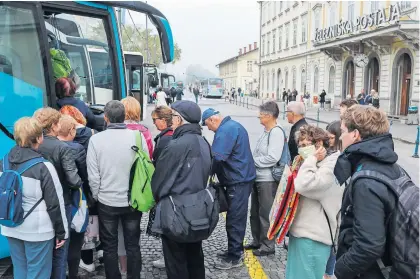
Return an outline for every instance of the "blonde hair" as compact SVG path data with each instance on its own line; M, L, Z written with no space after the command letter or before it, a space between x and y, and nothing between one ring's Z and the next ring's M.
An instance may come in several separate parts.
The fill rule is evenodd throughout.
M87 122L86 118L84 116L80 111L80 110L73 106L69 105L65 105L60 109L60 113L62 114L71 116L76 122L84 126L86 126Z
M62 115L59 122L60 124L60 129L58 133L59 136L66 137L70 134L71 130L76 129L76 125L77 123L75 119L69 115Z
M35 111L33 117L38 120L43 129L46 133L50 133L52 129L52 126L58 123L61 117L61 113L56 110L50 107L45 107L47 108L42 108Z
M18 146L23 147L31 147L37 143L38 138L42 137L43 129L39 122L35 119L30 117L23 117L15 122L14 127L14 137L16 142Z
M141 110L140 103L133 97L129 96L121 100L125 108L125 120L130 120L139 122L140 120Z
M389 132L390 125L387 116L385 112L374 107L362 105L355 105L349 108L348 108L341 118L343 123L349 131L358 130L362 139L366 139L372 137L385 134Z

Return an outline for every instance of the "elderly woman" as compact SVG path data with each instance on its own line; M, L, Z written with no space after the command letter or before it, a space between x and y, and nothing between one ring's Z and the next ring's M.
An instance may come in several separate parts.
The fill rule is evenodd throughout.
M172 124L172 111L169 107L165 106L158 106L152 113L153 122L156 127L160 132L154 139L155 143L155 147L152 158L154 163L156 162L161 153L166 147L169 143L172 138L173 133Z
M298 171L294 184L296 192L301 195L297 211L289 232L289 244L286 269L286 279L305 278L322 278L324 274L333 243L335 233L337 226L337 216L340 209L342 197L342 190L336 182L334 175L334 168L340 152L328 153L327 149L329 146L329 138L327 133L320 128L309 125L305 125L300 128L296 136L299 148L298 152L303 162Z
M254 249L253 254L257 256L263 256L275 253L275 239L268 241L267 234L270 225L269 220L269 215L276 193L278 185L272 175L272 169L280 160L285 142L285 134L283 130L277 123L277 119L279 115L279 109L276 102L271 101L263 104L259 107L259 119L264 128L263 132L257 142L253 155L254 162L256 167L256 179L252 189L251 200L251 208L250 217L251 229L253 240L250 244L243 247L246 249Z
M18 120L14 126L14 136L17 145L10 150L0 162L0 173L9 170L19 171L30 163L39 162L22 172L22 193L24 214L27 218L17 227L11 227L1 226L1 233L8 239L15 277L24 279L35 278L51 278L53 255L53 251L63 246L69 236L68 223L66 216L62 187L54 166L43 158L37 150L43 141L43 129L36 119L25 117Z

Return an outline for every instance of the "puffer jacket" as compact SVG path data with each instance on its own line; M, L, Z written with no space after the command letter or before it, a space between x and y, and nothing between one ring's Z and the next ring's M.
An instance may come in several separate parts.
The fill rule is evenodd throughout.
M25 214L41 199L42 200L29 216L26 218L22 224L14 228L1 226L1 234L5 236L19 239L25 241L46 241L55 237L60 240L67 239L69 235L68 226L64 204L63 193L57 173L50 161L37 164L22 174L23 188L23 200L22 204ZM38 152L32 149L15 146L10 151L8 157L10 168L14 170L18 169L20 165L31 159L42 157ZM3 171L3 160L0 160L0 177Z
M375 180L367 178L358 179L353 185L350 192L348 184L345 188L341 209L341 222L338 242L337 261L335 268L335 274L338 279L351 279L355 278L370 279L384 279L377 263L378 258L382 260L386 266L391 265L389 246L390 242L388 238L389 234L386 222L395 207L395 196L387 186ZM364 170L378 171L392 179L396 179L400 176L400 172L395 166L399 156L394 152L394 146L391 134L386 134L361 141L348 147L338 159L334 172L339 184L346 183L361 165ZM396 278L391 276L390 279Z
M80 187L83 183L79 175L78 174L78 170L76 165L74 151L66 143L62 142L55 137L51 136L44 136L44 141L39 147L38 151L42 156L53 164L58 174L63 190L64 200L66 205L69 205L71 200L70 193L70 188L76 188Z

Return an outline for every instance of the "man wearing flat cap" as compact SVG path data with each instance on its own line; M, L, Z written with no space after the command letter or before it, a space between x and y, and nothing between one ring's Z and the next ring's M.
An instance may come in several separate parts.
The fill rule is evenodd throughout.
M216 173L220 183L225 186L227 191L228 207L226 218L226 228L228 240L228 251L218 254L222 261L214 266L219 269L226 270L243 265L243 243L246 229L248 208L248 201L256 175L256 170L250 146L248 134L245 128L239 123L233 120L228 116L222 117L220 113L211 108L203 111L202 121L202 125L207 127L215 133L212 146L213 160L212 173Z
M199 123L201 118L201 111L199 107L196 103L185 100L181 100L172 104L172 126L174 130L172 139L166 148L163 150L156 163L156 168L152 180L152 190L154 198L157 202L162 199L169 196L194 194L205 189L211 172L211 153L209 145L202 136L202 131ZM168 238L163 232L162 237L162 242L165 264L168 279L190 278L199 279L205 279L204 255L202 249L202 242L190 243L180 243ZM166 214L162 210L161 215Z

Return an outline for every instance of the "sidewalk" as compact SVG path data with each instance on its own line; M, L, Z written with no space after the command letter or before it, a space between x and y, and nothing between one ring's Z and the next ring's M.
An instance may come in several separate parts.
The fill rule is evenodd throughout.
M390 131L392 134L394 139L406 143L411 144L415 144L416 139L417 135L417 125L411 125L403 124L395 120L390 120L391 126ZM328 110L320 110L318 119L318 108L312 107L307 110L306 114L306 118L313 121L325 124L328 124L333 121L340 119L339 111L334 109ZM271 99L259 99L252 97L239 97L235 102L235 104L246 107L250 109L255 109L264 102L271 101ZM284 109L285 105L284 102L276 102L278 103L281 114L284 113Z

